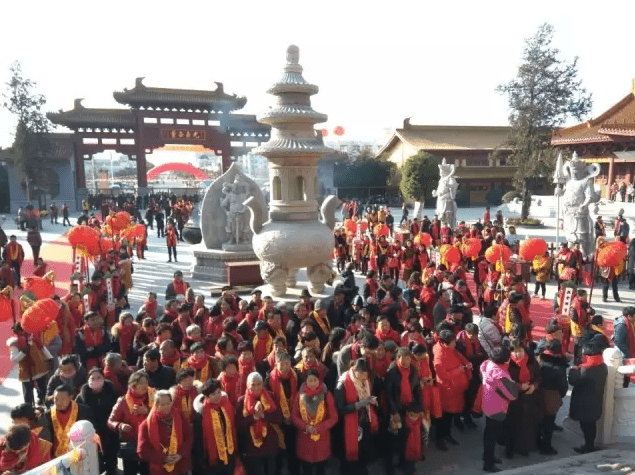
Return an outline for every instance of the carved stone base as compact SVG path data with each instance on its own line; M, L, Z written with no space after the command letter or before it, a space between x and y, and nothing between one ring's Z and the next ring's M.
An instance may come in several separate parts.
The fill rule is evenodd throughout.
M223 251L240 252L246 252L250 251L253 252L253 247L250 240L249 242L245 243L239 243L235 244L225 243L222 246Z
M257 258L253 250L237 251L231 251L208 249L202 244L193 247L192 253L194 258L194 262L191 269L192 278L213 283L227 283L227 275L226 264L229 262L242 262L257 261Z
M264 296L273 296L276 302L283 301L292 306L300 300L300 294L304 288L309 288L313 302L317 299L329 299L333 296L334 288L328 285L323 285L321 292L315 292L310 288L312 287L307 275L307 268L297 270L297 277L295 287L286 287L283 293L279 294L279 288L277 289L268 283L257 288L262 291Z

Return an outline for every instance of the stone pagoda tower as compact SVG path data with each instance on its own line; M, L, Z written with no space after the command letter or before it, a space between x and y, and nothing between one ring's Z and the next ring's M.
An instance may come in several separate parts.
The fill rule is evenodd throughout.
M330 257L333 246L332 232L335 208L339 202L336 197L330 196L324 202L320 212L316 199L318 160L333 151L323 144L322 137L314 129L314 125L326 121L327 115L312 110L310 96L318 92L319 88L305 80L302 75L303 68L299 63L299 48L292 45L287 48L287 62L280 80L270 87L267 92L277 97L277 104L258 117L258 121L272 126L270 141L251 151L267 158L270 163L270 190L269 219L266 223L266 210L262 209L251 199L244 203L252 210L253 249L261 262L261 276L272 288L274 296L283 296L289 287L295 287L297 270L306 267L312 293L322 293L326 281L332 274L332 263Z

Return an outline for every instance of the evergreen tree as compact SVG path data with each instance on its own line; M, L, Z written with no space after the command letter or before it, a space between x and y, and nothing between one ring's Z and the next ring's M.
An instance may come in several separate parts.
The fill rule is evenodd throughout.
M518 167L514 185L523 195L522 219L528 218L532 183L549 178L554 170L557 152L550 144L551 133L553 129L561 126L571 117L581 121L590 113L592 106L592 97L582 86L582 82L578 79L577 56L570 63L561 59L559 50L552 46L554 27L546 23L540 26L533 37L526 39L522 63L519 67L517 77L508 82L497 87L498 92L507 95L510 112L509 120L511 128L508 140L501 148L512 149L511 154L508 159L509 163ZM495 155L499 155L502 151L497 151Z
M400 189L404 197L422 202L431 197L432 192L438 185L439 176L438 159L425 152L422 151L410 157L401 168L401 177Z
M15 137L11 152L11 157L26 190L26 197L30 202L31 184L35 179L36 169L44 156L50 152L51 146L48 136L52 126L41 109L47 101L44 96L35 92L36 83L29 79L24 77L22 71L20 63L16 61L11 65L10 70L12 74L11 80L6 85L8 90L4 94L5 101L2 105L17 117L17 122Z

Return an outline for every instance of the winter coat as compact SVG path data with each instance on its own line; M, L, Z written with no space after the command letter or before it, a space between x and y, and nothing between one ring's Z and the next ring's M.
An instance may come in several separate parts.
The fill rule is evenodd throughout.
M601 353L606 349L610 347L610 343L608 339L604 334L593 329L589 327L584 331L582 335L579 339L578 344L581 348L588 344L594 345L597 350Z
M297 429L296 434L296 452L298 459L305 462L316 463L326 461L331 458L331 442L330 433L332 429L338 421L338 414L333 395L324 386L324 415L320 423L315 426L320 437L316 442L311 438L311 434L306 432L307 424L302 417L300 406L300 397L306 397L303 385L293 401L293 405L291 417L293 424Z
M61 378L61 374L59 369L55 371L55 372L48 382L46 394L47 398L52 396L56 388L62 385L67 386L72 392L73 396L77 395L82 387L87 381L87 374L84 368L80 363L78 365L75 376L72 380L66 380Z
M568 389L568 384L566 371L568 366L568 363L565 357L542 353L540 356L540 369L541 383L540 392L542 395L545 409L548 415L555 415L562 404L562 399L566 396Z
M144 370L142 371L148 376L149 386L158 390L167 390L175 384L175 370L171 367L165 366L159 363L159 366L154 372L150 373Z
M635 240L631 239L629 243L628 250L628 263L627 272L632 275L635 271Z
M488 355L490 358L494 349L502 347L502 336L497 326L493 323L491 319L483 316L482 315L478 323L479 327L479 331L478 338L481 345Z
M508 408L509 402L515 400L518 396L517 384L512 380L507 370L489 360L482 363L480 368L483 380L483 392L482 407L483 411L486 416L499 421L504 421Z
M181 411L176 411L175 416L181 418L182 441L176 452L183 457L175 465L172 471L168 472L163 466L163 460L166 456L163 452L154 447L150 441L149 432L148 420L143 421L139 427L138 436L137 454L141 460L149 463L149 471L150 475L173 475L186 474L190 470L191 460L191 452L193 440L192 427L188 420ZM160 434L160 438L164 439L166 435L169 441L170 433L167 432L167 425L159 423L159 432L164 429L166 434Z
M460 413L464 410L465 399L464 394L469 385L471 377L471 372L468 368L469 362L458 350L449 347L442 343L438 343L434 348L434 367L441 396L443 411L449 413Z
M235 422L238 434L238 444L240 449L240 453L248 457L259 457L276 455L278 451L278 435L271 425L275 424L282 425L283 419L281 410L278 406L273 412L265 412L264 420L267 424L267 433L260 447L256 447L250 434L250 428L254 420L252 415L243 416L244 402L244 395L237 400Z
M620 351L623 358L632 358L635 354L635 348L630 348L628 331L629 333L629 327L625 319L628 317L622 316L615 317L614 324L613 336L612 338L615 345Z
M603 363L598 366L594 366L586 368L572 368L569 372L568 381L573 387L571 396L569 416L574 420L590 423L599 420L602 414L603 404L604 392L608 371L607 366Z
M89 387L87 383L83 385L75 402L91 407L93 414L93 421L96 431L100 434L117 435L116 433L109 430L107 426L108 419L117 401L119 395L111 381L105 380L103 388L100 393L95 393Z
M401 389L402 375L397 366L396 362L392 362L384 379L387 406L388 404L388 414L392 415L397 414L402 414L407 410L411 410L415 412L423 411L422 404L422 394L419 382L418 372L415 366L411 363L409 378L412 395L412 403L408 408L401 405Z

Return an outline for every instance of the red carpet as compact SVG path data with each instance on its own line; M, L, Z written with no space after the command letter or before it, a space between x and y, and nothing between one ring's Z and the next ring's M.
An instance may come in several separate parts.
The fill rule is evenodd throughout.
M42 247L41 256L48 265L47 270L51 270L55 271L55 276L56 294L62 296L66 294L68 290L70 282L70 276L72 272L72 249L67 240L64 234ZM8 350L0 351L0 384L4 381L15 365L10 361ZM12 320L0 323L0 344L5 345L7 339L12 336L11 328L13 324ZM22 267L22 278L32 275L34 268L32 258L25 260ZM21 243L24 247L25 251L30 250L29 245L25 242ZM21 288L16 290L16 300L22 292ZM16 311L18 309L16 301Z
M552 299L542 300L539 298L532 298L530 308L530 317L534 324L532 331L532 336L536 341L545 335L545 327L555 315L552 306ZM476 296L476 287L471 274L468 273L467 278L468 285L473 295ZM606 335L610 340L613 330L613 321L606 319Z

